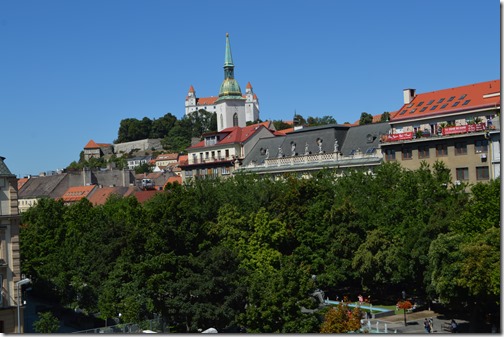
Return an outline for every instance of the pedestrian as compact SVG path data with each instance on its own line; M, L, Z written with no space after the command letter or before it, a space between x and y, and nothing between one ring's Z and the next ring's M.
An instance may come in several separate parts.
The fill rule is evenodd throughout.
M429 321L428 322L427 318L425 318L424 323L424 327L426 332L429 333L431 332Z
M430 331L433 332L434 332L434 330L433 319L431 318L429 318L428 322L429 320Z
M452 333L454 333L458 332L458 325L454 319L452 319L451 322L451 329Z

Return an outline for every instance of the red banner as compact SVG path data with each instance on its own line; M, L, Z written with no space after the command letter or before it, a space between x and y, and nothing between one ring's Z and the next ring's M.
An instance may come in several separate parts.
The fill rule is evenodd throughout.
M387 141L396 141L405 140L409 140L413 139L413 132L403 132L405 133L400 133L387 135Z
M472 132L483 131L487 128L486 127L485 123L480 123L478 124L472 124L468 125L468 132Z
M463 133L467 133L467 126L455 126L451 127L446 127L442 129L442 135L458 134Z
M471 124L463 126L460 126L446 127L442 129L442 135L458 134L470 132L474 132L483 131L487 128L486 127L485 123L480 123L478 124Z

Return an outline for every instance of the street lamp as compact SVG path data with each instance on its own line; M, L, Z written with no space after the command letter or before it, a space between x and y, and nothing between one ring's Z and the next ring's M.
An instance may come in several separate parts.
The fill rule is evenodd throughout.
M406 306L404 304L406 297L406 293L403 289L402 294L403 302L404 318L404 322L405 326L407 326L406 311Z
M20 288L21 286L26 284L31 283L31 280L27 278L21 280L16 283L17 289L17 313L18 329L18 333L21 333L20 311L20 303L21 299L20 292Z

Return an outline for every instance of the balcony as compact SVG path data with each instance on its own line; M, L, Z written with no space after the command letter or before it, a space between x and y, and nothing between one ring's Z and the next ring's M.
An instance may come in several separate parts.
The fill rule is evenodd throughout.
M207 158L203 159L199 158L193 158L193 159L183 163L183 165L197 165L206 164L217 163L221 162L230 161L234 160L234 158L228 157L215 157L211 158Z
M484 123L480 123L476 124L470 124L458 126L448 126L440 129L438 134L431 134L430 132L426 132L418 131L417 133L411 132L405 132L386 135L383 135L380 140L381 143L388 143L400 141L410 141L415 139L428 138L439 138L456 135L472 133L479 133L487 131L496 129L496 127L492 125L488 126Z

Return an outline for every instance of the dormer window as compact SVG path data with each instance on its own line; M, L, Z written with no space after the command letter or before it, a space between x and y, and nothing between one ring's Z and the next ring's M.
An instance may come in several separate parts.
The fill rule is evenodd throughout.
M216 135L212 135L214 136L209 136L205 138L205 146L211 146L217 144L218 140L219 142L219 137Z

